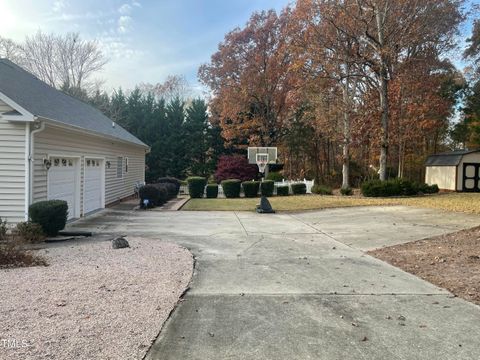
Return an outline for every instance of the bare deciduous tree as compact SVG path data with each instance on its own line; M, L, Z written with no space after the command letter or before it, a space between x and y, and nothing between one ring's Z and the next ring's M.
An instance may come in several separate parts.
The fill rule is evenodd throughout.
M176 75L169 75L166 80L162 83L150 84L152 83L141 83L138 87L143 94L152 93L157 99L164 98L167 102L175 98L186 99L190 94L190 88L188 83L184 76Z
M100 71L108 61L103 54L96 41L81 40L79 33L69 33L65 35L48 34L38 31L35 35L26 37L22 44L16 44L12 40L0 38L0 56L4 56L24 67L43 81L56 88L71 89L93 90L98 82L91 77Z
M0 36L0 58L6 58L16 63L20 63L21 61L21 49L19 45L10 39Z

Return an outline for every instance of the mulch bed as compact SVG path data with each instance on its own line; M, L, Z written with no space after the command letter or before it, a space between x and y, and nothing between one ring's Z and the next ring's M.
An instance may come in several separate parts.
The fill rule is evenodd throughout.
M464 299L480 305L480 226L454 233L380 249L368 252L369 254L389 263L447 290Z

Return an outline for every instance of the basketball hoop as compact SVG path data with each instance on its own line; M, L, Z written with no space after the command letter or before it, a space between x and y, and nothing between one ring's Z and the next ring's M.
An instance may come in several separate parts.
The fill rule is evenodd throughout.
M268 163L268 154L256 154L256 162L259 169L259 172L264 173L267 165Z
M260 173L263 173L267 178L269 170L268 164L275 164L277 161L277 147L248 147L248 151L247 156L249 164L257 164Z

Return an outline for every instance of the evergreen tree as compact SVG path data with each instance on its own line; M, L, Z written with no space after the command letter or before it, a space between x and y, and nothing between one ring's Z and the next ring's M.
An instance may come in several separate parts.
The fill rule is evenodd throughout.
M215 172L217 160L225 151L220 127L210 125L208 121L207 105L203 99L194 99L187 108L185 101L177 97L166 103L164 99L158 99L154 94L142 92L139 88L134 89L127 97L120 87L109 97L107 93L98 90L90 97L85 93L80 94L71 89L65 87L64 91L80 98L92 105L151 147L151 151L146 157L146 178L147 182L153 182L160 177L169 176L183 178L188 175L198 175L207 176Z
M177 97L171 100L166 107L166 137L163 137L163 145L165 148L165 156L163 160L167 166L165 175L180 178L185 178L188 161L188 155L186 152L186 147L189 146L185 138L184 125L185 111L184 102Z
M91 105L95 107L107 116L110 116L110 99L108 94L104 91L102 92L98 89L97 89L93 96L91 96L88 100L88 101Z
M190 175L205 176L208 174L207 154L208 148L208 138L207 140L208 123L207 104L201 99L194 99L186 111L187 115L185 121L184 127L185 141L188 145L185 149L185 154L187 155L188 171Z
M127 112L127 103L126 98L121 88L114 91L111 97L109 111L106 115L112 119L112 120L117 122L128 130L131 131L128 127L126 114Z

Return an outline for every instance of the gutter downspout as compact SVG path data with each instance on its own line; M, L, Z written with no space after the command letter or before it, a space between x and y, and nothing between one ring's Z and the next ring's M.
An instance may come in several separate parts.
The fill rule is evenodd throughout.
M28 207L33 201L33 178L34 170L33 166L34 160L34 135L44 130L45 128L45 122L40 122L39 126L30 132L29 141L29 146L28 167L29 165L28 173L29 177L28 178L29 183L28 184L28 195L26 196L29 202L27 208L27 219L28 217Z
M25 189L24 206L24 220L28 222L28 210L30 202L30 186L29 188L30 180L30 162L29 158L30 150L30 122L26 122L25 125L25 174L24 185Z

